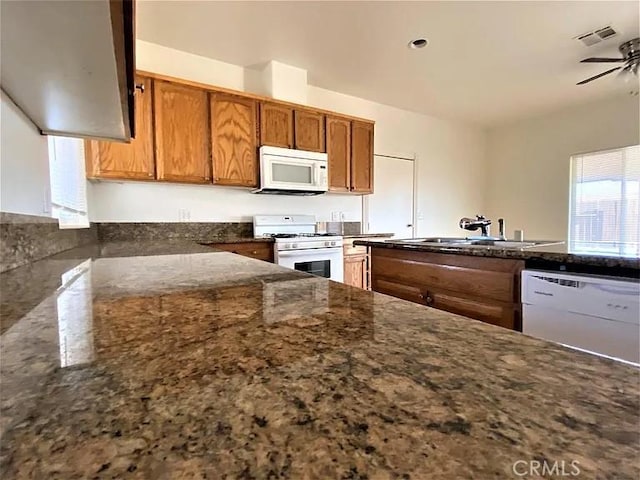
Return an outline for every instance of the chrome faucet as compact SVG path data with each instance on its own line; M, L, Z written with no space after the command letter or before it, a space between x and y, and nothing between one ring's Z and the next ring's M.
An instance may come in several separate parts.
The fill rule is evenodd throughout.
M503 218L499 218L498 220L499 228L499 240L506 240L505 231L505 222Z
M492 221L488 219L481 215L476 215L476 219L472 219L467 217L462 218L459 223L460 228L472 231L479 229L481 229L481 235L487 237L489 236L489 226L491 225Z

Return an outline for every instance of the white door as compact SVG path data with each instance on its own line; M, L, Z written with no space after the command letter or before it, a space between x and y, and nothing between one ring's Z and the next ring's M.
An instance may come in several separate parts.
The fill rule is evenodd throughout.
M414 161L411 159L374 155L374 193L363 197L363 208L365 224L367 233L393 233L396 238L414 238Z

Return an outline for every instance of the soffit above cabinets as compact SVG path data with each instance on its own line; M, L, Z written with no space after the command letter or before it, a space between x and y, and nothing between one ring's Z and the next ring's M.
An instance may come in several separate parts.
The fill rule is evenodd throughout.
M133 134L133 83L134 61L133 55L134 35L133 2L126 0L64 1L14 1L0 2L2 69L0 79L2 89L44 134L100 138L127 141Z

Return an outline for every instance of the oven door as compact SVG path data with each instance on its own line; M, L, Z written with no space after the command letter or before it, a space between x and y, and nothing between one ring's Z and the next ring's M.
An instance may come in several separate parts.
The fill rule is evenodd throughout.
M276 262L278 265L319 276L329 278L334 281L343 282L343 255L342 248L321 248L316 249L285 251L276 251Z

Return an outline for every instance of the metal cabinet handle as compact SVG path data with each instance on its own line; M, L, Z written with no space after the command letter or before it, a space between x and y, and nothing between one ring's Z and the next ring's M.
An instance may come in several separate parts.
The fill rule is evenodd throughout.
M144 83L139 83L141 84L136 84L135 87L136 89L140 90L141 93L144 93L145 89L145 87Z
M425 294L420 293L419 296L422 300L424 300L426 304L430 305L432 304L434 300L433 299L429 294L428 292L425 296Z

